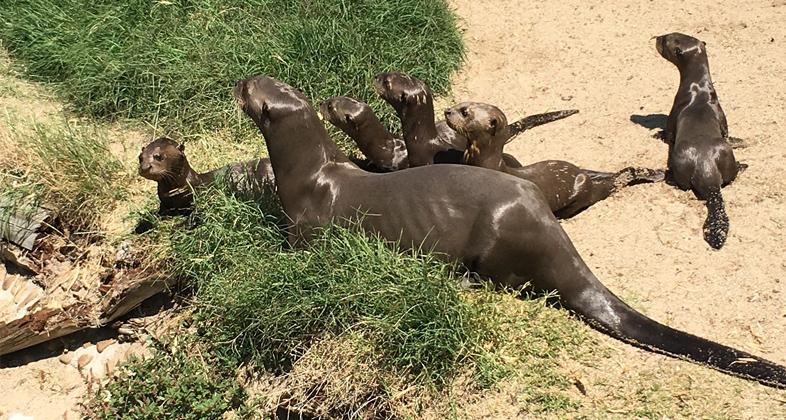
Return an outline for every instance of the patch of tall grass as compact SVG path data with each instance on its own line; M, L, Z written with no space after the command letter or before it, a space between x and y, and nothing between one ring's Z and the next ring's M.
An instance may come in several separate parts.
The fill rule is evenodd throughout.
M0 6L0 34L12 56L23 63L22 72L35 80L53 83L60 94L81 114L105 118L130 117L187 135L229 127L238 127L239 120L229 93L236 80L255 73L268 73L298 87L315 100L347 93L369 102L391 120L392 112L374 95L370 80L376 72L396 69L407 71L427 81L437 93L448 91L450 75L461 65L463 45L453 14L444 0L365 0L349 2L332 0L253 0L153 1L19 0Z
M125 197L124 166L109 150L109 142L105 132L97 127L62 120L57 122L44 123L7 118L6 123L10 129L3 141L12 150L14 158L0 160L0 188L5 196L26 204L43 205L54 214L62 227L72 233L86 233L96 229L105 215L121 200Z

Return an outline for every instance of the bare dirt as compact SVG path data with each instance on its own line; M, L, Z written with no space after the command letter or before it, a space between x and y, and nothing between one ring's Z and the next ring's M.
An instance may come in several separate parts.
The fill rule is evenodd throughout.
M629 187L562 224L593 271L608 287L644 313L671 326L786 364L786 151L782 136L786 114L786 3L772 0L744 2L724 0L587 2L576 0L542 2L451 0L464 26L468 55L463 71L455 79L452 101L483 101L499 105L512 121L523 115L577 107L581 114L525 132L505 149L526 163L559 158L589 169L614 171L627 166L666 167L667 145L651 137L656 131L631 122L631 115L668 114L679 81L677 69L657 54L652 36L677 31L694 35L707 43L713 80L729 121L730 135L745 139L750 147L735 150L737 159L751 166L723 191L732 227L726 246L715 252L703 241L701 229L707 209L691 195L662 183ZM597 367L568 367L583 379L589 395L582 397L584 415L601 409L628 415L713 415L754 418L786 416L786 395L696 366L638 350L605 339L615 350ZM666 412L636 412L634 405L648 400ZM516 413L504 409L501 418Z

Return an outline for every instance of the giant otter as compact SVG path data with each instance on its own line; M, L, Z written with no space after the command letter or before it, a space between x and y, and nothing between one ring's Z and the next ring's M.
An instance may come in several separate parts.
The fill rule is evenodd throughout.
M157 191L160 203L159 215L186 215L192 210L193 200L193 188L212 184L218 177L223 177L232 189L244 198L257 199L266 194L272 194L275 186L272 167L269 159L255 159L244 162L236 162L224 167L200 174L191 167L185 154L185 145L166 137L161 137L144 146L139 156L139 173L142 177L157 182Z
M721 188L735 179L739 170L739 165L735 159L732 147L727 141L728 135L727 121L711 79L705 42L678 32L656 37L656 48L660 55L678 68L680 75L680 84L667 120L667 127L664 135L669 146L668 161L668 178L683 190L693 190L698 198L706 201L708 212L703 228L705 241L714 249L720 249L724 244L728 235L729 220L725 211Z
M445 110L446 123L457 132L468 139L469 144L465 153L465 164L501 171L532 182L542 191L553 213L559 218L570 218L599 201L603 200L622 187L643 182L654 182L663 180L664 172L650 169L629 167L615 173L593 171L582 169L568 162L556 160L543 161L517 168L507 167L502 158L502 151L509 136L507 120L503 112L493 105L471 102L465 102Z
M410 166L420 166L435 163L462 163L462 155L467 146L467 139L447 126L445 121L434 122L433 94L426 84L420 80L405 73L390 72L378 74L375 78L374 85L378 95L391 105L396 111L401 123ZM511 124L508 132L511 138L523 131L533 127L570 116L578 112L577 110L567 110L527 117ZM503 154L503 159L508 166L521 167L520 163L511 155Z
M261 75L239 81L234 88L234 95L243 111L255 122L265 139L276 178L280 201L290 221L289 242L298 245L307 244L316 229L331 223L345 224L359 216L359 226L405 248L422 246L451 261L457 261L501 286L520 288L528 284L540 292L557 291L561 302L591 325L615 338L652 351L701 363L722 371L776 387L786 387L786 368L744 352L662 325L631 308L600 283L582 259L534 184L501 172L463 165L431 165L382 174L366 172L351 163L332 141L307 98L298 90L273 78Z

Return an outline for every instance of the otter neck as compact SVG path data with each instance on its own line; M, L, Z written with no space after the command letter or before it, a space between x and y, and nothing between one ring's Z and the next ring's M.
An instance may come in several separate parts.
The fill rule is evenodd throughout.
M196 185L200 183L200 176L190 165L186 157L183 156L181 165L175 171L174 177L162 179L158 183L158 189L159 196L167 196L178 195L184 193L183 189L189 185Z
M464 155L464 162L469 165L500 171L505 171L507 168L503 160L503 156L504 138L501 142L492 140L482 147L477 146L483 139L471 136L467 136L468 140L468 145Z
M304 189L312 188L315 181L324 169L335 163L344 163L350 161L329 138L324 126L312 110L303 110L286 117L277 123L257 124L265 138L279 196L284 204L288 203L290 198L299 196Z
M678 67L680 79L679 91L689 91L692 83L709 86L710 89L714 91L710 73L708 59L706 55L702 54L688 60Z
M373 114L371 117L358 126L356 134L353 138L361 151L372 163L380 167L387 167L391 166L394 158L395 138L382 124Z
M424 103L406 104L399 113L399 117L402 122L402 129L410 166L418 166L427 165L433 163L433 156L436 150L433 150L432 141L438 137L438 133L434 119L433 101L428 94Z

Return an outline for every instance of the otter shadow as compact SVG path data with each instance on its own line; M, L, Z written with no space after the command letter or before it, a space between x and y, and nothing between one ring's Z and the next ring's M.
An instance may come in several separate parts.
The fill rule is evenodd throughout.
M668 116L664 114L656 114L640 115L634 114L630 116L630 121L641 126L651 130L654 129L661 129L652 137L665 141L665 130Z

